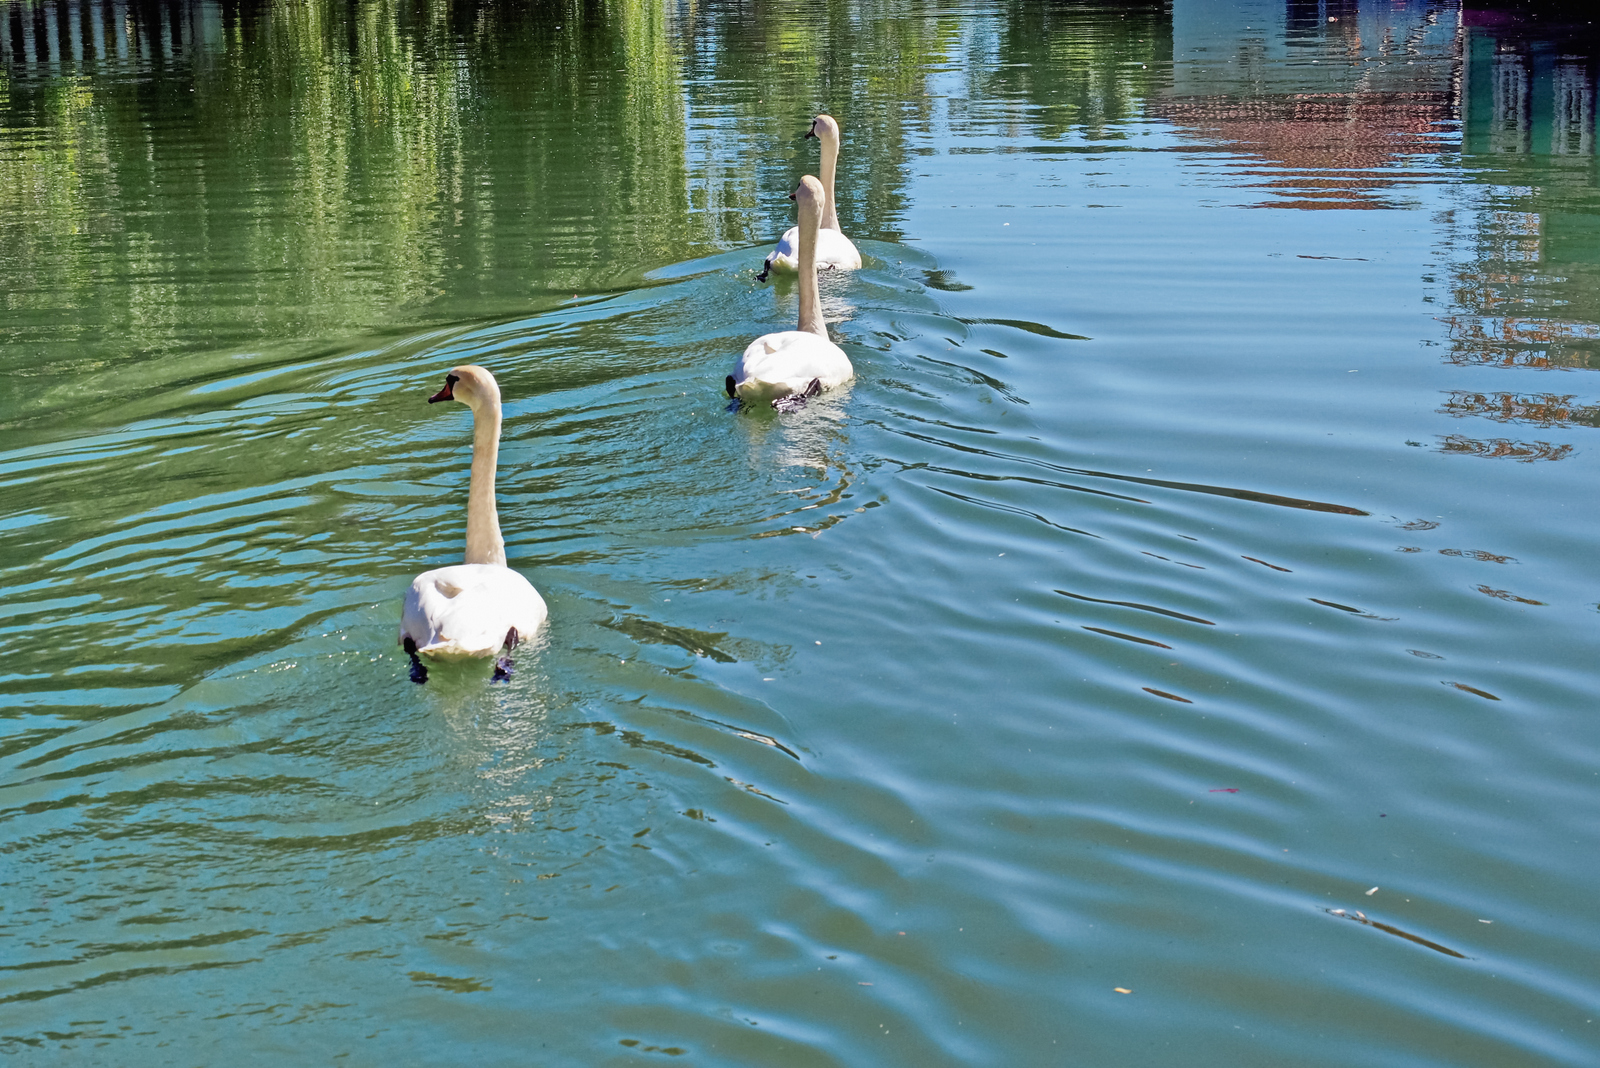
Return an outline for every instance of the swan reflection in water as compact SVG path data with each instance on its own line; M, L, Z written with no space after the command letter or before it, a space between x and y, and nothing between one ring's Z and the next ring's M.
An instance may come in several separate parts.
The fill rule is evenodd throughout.
M850 450L849 415L852 388L849 384L813 399L800 412L749 416L735 420L747 446L747 462L752 478L759 478L772 487L775 508L752 523L754 538L803 533L818 534L857 510L851 502L851 490L857 476Z

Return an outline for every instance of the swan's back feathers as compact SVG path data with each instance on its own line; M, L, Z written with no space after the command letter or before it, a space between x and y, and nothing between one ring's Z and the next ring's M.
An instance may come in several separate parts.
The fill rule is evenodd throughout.
M862 261L859 252L851 241L838 230L819 229L816 261L819 269L861 269ZM796 225L782 235L773 251L766 258L766 266L789 272L798 272L799 229Z
M533 636L548 616L545 601L526 578L507 567L489 564L460 564L427 571L415 578L404 599L400 639L411 638L420 654L446 659L491 656L501 649L511 627L525 640Z
M752 341L736 363L732 376L736 393L740 399L749 402L768 401L792 394L803 394L814 379L824 388L831 389L853 378L853 369L847 354L830 340L808 331L790 330L766 334Z

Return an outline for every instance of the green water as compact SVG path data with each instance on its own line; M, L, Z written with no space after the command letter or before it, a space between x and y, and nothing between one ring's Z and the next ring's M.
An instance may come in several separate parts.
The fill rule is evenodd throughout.
M1577 31L1488 23L1448 2L852 3L244 3L3 0L0 37L0 1048L20 1064L724 1065L1585 1066L1600 1060L1596 684L1600 271L1594 47ZM498 500L510 561L545 593L552 621L503 687L469 664L413 686L394 631L411 576L461 557L471 416L425 400L459 362L491 367L507 401ZM843 124L838 211L867 265L823 278L824 309L858 379L793 415L727 412L721 379L750 338L794 323L796 292L753 278L817 152L800 134L822 109Z

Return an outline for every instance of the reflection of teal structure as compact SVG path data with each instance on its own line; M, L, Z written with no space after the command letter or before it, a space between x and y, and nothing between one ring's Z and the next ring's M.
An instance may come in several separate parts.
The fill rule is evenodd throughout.
M1174 66L1172 94L1179 97L1284 98L1315 94L1364 94L1437 92L1450 90L1457 22L1449 6L1434 0L1390 0L1362 3L1352 0L1174 0L1171 11Z
M1465 175L1498 188L1490 210L1479 216L1476 253L1460 278L1456 301L1462 310L1475 315L1508 315L1521 321L1495 344L1458 345L1458 355L1471 362L1570 367L1600 367L1593 323L1600 319L1600 204L1596 204L1596 37L1592 27L1560 23L1561 11L1520 8L1505 11L1470 8L1465 12L1462 52L1462 162Z
M1594 155L1596 140L1596 115L1592 41L1584 42L1581 50L1563 39L1532 39L1486 27L1469 27L1464 49L1463 94L1463 151L1468 154Z

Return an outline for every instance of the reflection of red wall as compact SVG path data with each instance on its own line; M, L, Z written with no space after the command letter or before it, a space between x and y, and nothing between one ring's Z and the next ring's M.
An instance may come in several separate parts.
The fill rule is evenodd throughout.
M1273 206L1320 207L1379 207L1370 194L1391 184L1396 175L1330 174L1326 172L1383 167L1405 156L1438 151L1439 123L1455 118L1455 94L1446 91L1385 93L1301 94L1253 99L1219 98L1171 98L1157 102L1151 111L1213 143L1227 145L1294 171L1320 172L1274 184L1310 201L1305 203L1273 202Z

